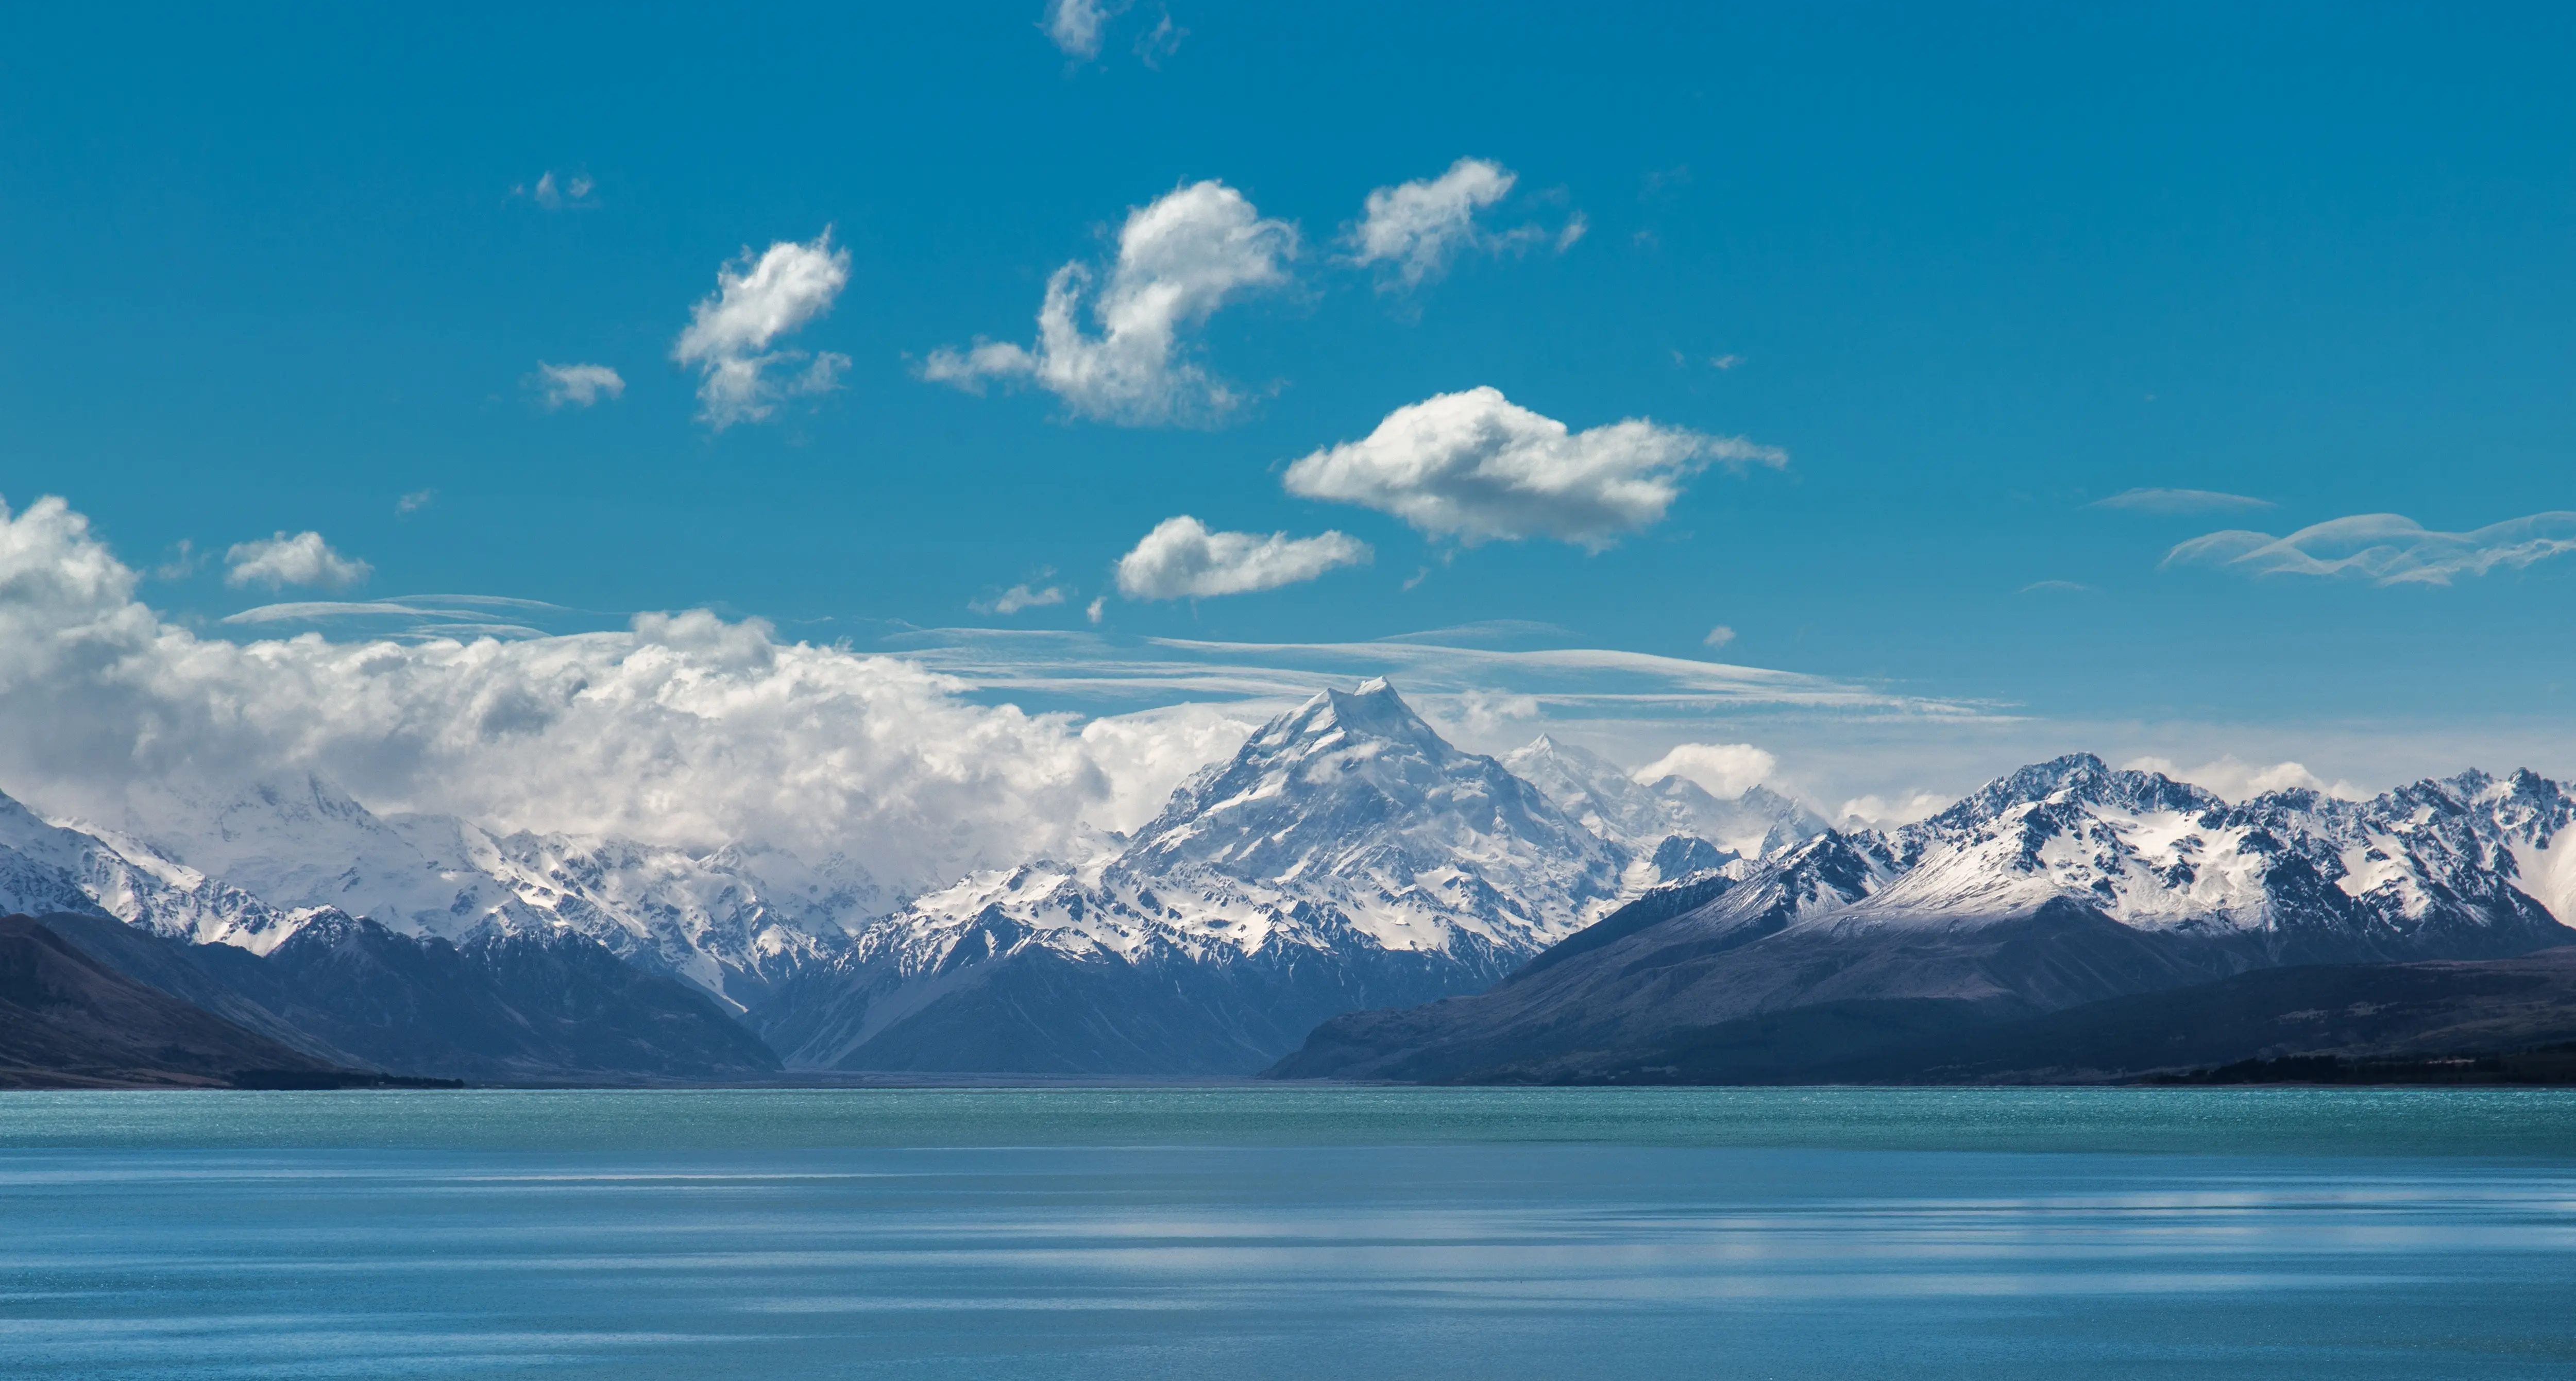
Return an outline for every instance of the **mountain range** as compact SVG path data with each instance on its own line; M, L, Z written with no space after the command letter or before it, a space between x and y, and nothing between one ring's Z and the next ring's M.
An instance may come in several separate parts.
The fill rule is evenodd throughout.
M449 816L376 812L309 776L224 795L169 794L112 827L43 816L0 796L0 910L33 914L92 963L332 1067L509 1082L981 1074L1588 1079L1687 1065L1701 1078L1790 1066L1714 1054L1755 1038L1853 1050L2023 1022L2277 967L2496 961L2576 940L2576 857L2567 792L2530 772L2422 782L2364 802L2287 790L2233 804L2195 786L2073 755L2006 775L1926 821L1889 830L1842 826L1765 787L1724 800L1680 776L1644 781L1578 746L1543 738L1497 759L1456 749L1381 681L1317 694L1178 787L1158 817L1073 859L1029 859L905 899L842 854L815 863L747 840L701 851L484 826Z
M1582 1078L1732 1029L1751 1040L1750 1067L1777 1068L1777 1046L1803 1029L1779 1014L1832 1012L1839 1027L1883 1021L1889 1044L1922 1039L1924 1021L1948 1028L2021 1019L2121 996L2187 987L2275 966L2498 959L2576 942L2556 915L2569 909L2576 806L2561 787L2526 771L2501 780L2473 772L2353 803L2298 789L2233 803L2154 773L2115 770L2081 754L2018 770L1925 821L1893 831L1830 832L1715 875L1650 892L1477 996L1408 1010L1353 1013L1328 1023L1274 1071L1284 1076L1399 1079Z

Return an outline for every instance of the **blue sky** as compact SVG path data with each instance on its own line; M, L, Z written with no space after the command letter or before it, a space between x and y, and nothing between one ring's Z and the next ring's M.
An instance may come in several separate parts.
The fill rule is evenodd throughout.
M2235 725L2227 751L2317 754L2320 723L2377 741L2483 725L2506 745L2556 742L2576 691L2576 557L2563 519L2447 544L2379 531L2375 572L2300 573L2301 553L2221 541L2212 560L2168 560L2188 540L2386 513L2450 534L2576 509L2576 127L2567 12L2545 6L2454 14L2352 6L1864 8L1223 6L1145 1L1105 17L1096 54L1066 53L1038 5L837 8L19 13L0 52L0 311L0 494L62 494L146 581L139 596L173 621L240 638L284 628L214 621L277 601L467 592L590 610L527 616L545 627L619 627L630 611L702 607L868 648L908 627L1053 628L1123 638L1326 644L1516 620L1455 639L1718 659L2064 722ZM1397 409L1483 386L1577 433L1639 418L1701 449L1656 513L1586 538L1426 531L1391 507L1290 493L1293 461L1367 436ZM1212 181L1296 246L1177 330L1172 366L1232 390L1233 407L1103 417L1025 378L993 377L977 393L924 377L939 350L1034 341L1050 274L1076 263L1106 292L1130 211ZM737 355L778 350L770 415L716 427L677 345L725 267L784 243L847 256L826 310ZM1365 543L1371 559L1274 588L1192 599L1122 597L1113 564L1179 514L1217 531ZM1351 260L1370 193L1439 177L1464 157L1511 175L1422 282ZM367 576L330 589L225 579L234 546L310 530ZM539 362L613 369L622 391L549 408ZM1064 591L1062 602L993 612L1011 586ZM1731 462L1709 449L1731 437L1787 458ZM2099 502L2133 490L2200 491L2223 499Z

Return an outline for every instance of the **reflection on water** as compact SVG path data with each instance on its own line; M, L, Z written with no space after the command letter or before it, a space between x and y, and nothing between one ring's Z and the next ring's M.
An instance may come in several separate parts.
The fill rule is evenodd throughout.
M2014 1092L1964 1114L1996 1149L1974 1149L1927 1115L1924 1149L1889 1143L1887 1109L1916 1094L1841 1091L1847 1144L1775 1100L1766 1146L1762 1095L1676 1091L1644 1105L1627 1096L1422 1093L1423 1136L1400 1141L1404 1094L1299 1092L1177 1104L1132 1094L966 1095L497 1094L439 1104L325 1095L260 1105L200 1094L106 1101L0 1099L0 1366L9 1376L1742 1376L2559 1376L2576 1367L2576 1162L2526 1138L2500 1159L2438 1131L2525 1109L2522 1130L2566 1124L2566 1103L2425 1092L2406 1102L2326 1093L2252 1105L2252 1133L2208 1156L2119 1149L2140 1104ZM1724 1136L1638 1132L1696 1105ZM2079 1149L2024 1150L2038 1126L2053 1147L2089 1115L2095 1140ZM1514 1135L1511 1108L1544 1108L1538 1140ZM1587 1105L1611 1140L1573 1139ZM815 1135L835 1106L850 1135Z

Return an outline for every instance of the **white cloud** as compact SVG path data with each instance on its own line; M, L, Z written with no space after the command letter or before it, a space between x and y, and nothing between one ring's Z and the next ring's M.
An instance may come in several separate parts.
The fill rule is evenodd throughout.
M197 552L192 540L183 538L173 545L171 559L152 571L152 578L163 581L176 581L186 579L193 574L207 554Z
M2058 579L2050 579L2031 583L2020 588L2019 594L2060 594L2091 593L2094 587L2082 583Z
M271 538L236 544L227 551L227 583L236 587L258 584L274 590L291 584L343 590L366 581L373 569L366 561L349 559L330 548L318 532L307 531L291 536L280 530Z
M1096 57L1101 47L1103 29L1108 18L1124 7L1123 3L1106 5L1100 0L1048 0L1040 26L1061 51L1072 57L1084 59Z
M1379 266L1385 271L1380 290L1415 287L1442 274L1458 250L1470 247L1500 248L1509 238L1483 231L1474 223L1477 213L1508 195L1518 176L1492 160L1462 157L1437 178L1416 180L1371 191L1365 199L1363 219L1349 230L1350 262L1360 266ZM1568 226L1577 239L1582 231Z
M2449 584L2456 575L2482 576L2499 567L2521 568L2576 550L2576 511L2551 511L2514 519L2464 533L2436 532L2394 513L2357 515L2312 525L2282 537L2247 530L2218 531L2174 546L2164 564L2206 564L2252 576L2293 575L2366 579L2375 585Z
M1575 433L1562 423L1512 404L1496 388L1480 387L1398 408L1365 439L1315 452L1291 464L1284 477L1288 490L1301 496L1358 504L1396 515L1428 535L1458 537L1467 543L1543 535L1598 551L1660 520L1679 495L1684 478L1711 463L1785 465L1787 453L1738 438L1713 437L1637 418Z
M1033 590L1028 584L1017 584L993 599L974 603L969 606L974 612L1009 616L1028 608L1060 605L1066 602L1069 593L1064 588L1052 585Z
M1104 621L1106 596L1096 596L1085 609L1086 620L1095 627Z
M1719 799L1736 799L1769 777L1779 767L1774 755L1750 744L1721 744L1686 742L1673 746L1663 757L1631 774L1636 781L1650 784L1672 775L1694 782Z
M719 268L719 290L694 306L691 323L674 342L673 359L700 369L701 419L719 429L768 417L782 398L830 391L849 362L847 357L827 351L812 357L800 351L770 349L774 342L827 312L850 279L850 255L830 245L828 229L811 243L777 242L755 259L747 248L739 262ZM781 377L773 370L810 360L807 367Z
M1374 554L1366 544L1334 530L1309 538L1291 538L1284 534L1211 531L1195 518L1185 515L1162 521L1116 564L1119 590L1132 598L1158 600L1209 597L1261 591L1314 579L1334 569L1369 562Z
M437 498L438 492L434 487L406 493L397 498L396 510L397 516L405 516L422 510L432 505Z
M1451 737L1490 740L1498 736L1510 737L1528 732L1524 726L1540 719L1545 710L1536 696L1471 689L1450 699L1448 713L1443 716L1454 727Z
M1159 70L1162 60L1175 54L1190 31L1177 25L1166 10L1153 28L1139 36L1134 48L1137 57L1146 67Z
M1918 791L1901 794L1892 799L1876 794L1867 794L1844 802L1839 813L1845 821L1858 823L1870 828L1889 829L1926 819L1952 804L1952 798Z
M1297 231L1285 221L1263 219L1242 193L1213 180L1186 185L1131 213L1120 231L1117 258L1104 287L1092 294L1092 271L1080 264L1066 264L1051 277L1039 316L1039 338L1034 348L980 340L966 351L939 348L924 362L923 377L978 392L988 379L1024 380L1055 394L1076 415L1135 426L1213 421L1240 405L1241 397L1188 360L1181 335L1241 295L1287 282L1286 263L1297 253ZM1080 319L1086 301L1099 335L1087 333Z
M545 210L588 209L597 205L594 195L596 184L587 174L571 174L559 183L552 170L543 172L529 194L537 205Z
M2093 502L2090 507L2158 514L2176 514L2267 509L2276 506L2267 500L2217 491L2167 488L2133 488Z
M1069 849L1084 823L1130 829L1152 814L1178 779L1241 740L1235 712L1187 705L1081 725L1072 717L973 704L966 683L904 659L778 640L762 622L728 623L705 611L640 615L623 631L519 639L334 640L318 634L238 643L202 636L135 601L137 579L60 499L45 498L17 516L0 507L0 788L47 809L113 823L157 793L194 782L221 788L311 771L336 782L374 809L447 811L505 827L614 835L699 848L751 838L821 858L844 849L895 887L947 882L963 870Z
M1712 628L1703 638L1703 645L1711 649L1723 648L1737 637L1735 630L1728 626L1719 625Z
M2153 756L2138 757L2121 764L2125 769L2160 773L2173 779L2200 786L2227 800L2240 803L2255 796L2280 790L2305 789L2344 799L2361 799L2367 794L2343 779L2329 784L2296 760L2266 765L2248 763L2230 754L2193 768L2179 768L2169 759Z
M621 397L627 383L614 369L604 365L584 363L559 365L539 361L537 379L544 393L546 406L552 410L567 406L588 408L604 397L614 400Z

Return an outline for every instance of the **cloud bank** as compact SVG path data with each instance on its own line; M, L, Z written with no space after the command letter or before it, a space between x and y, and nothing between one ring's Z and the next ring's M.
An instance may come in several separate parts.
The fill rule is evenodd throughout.
M1284 221L1264 219L1240 192L1212 179L1184 186L1130 213L1119 234L1117 259L1096 294L1091 269L1068 262L1051 277L1038 318L1039 338L1033 347L980 340L965 352L943 347L928 356L922 377L978 392L991 379L1025 381L1056 395L1075 416L1128 425L1212 422L1240 405L1242 397L1189 360L1183 336L1228 303L1255 291L1284 284L1299 243L1296 229ZM1086 305L1097 334L1083 326Z
M1210 597L1261 591L1315 579L1332 570L1371 561L1373 554L1368 545L1335 530L1311 538L1293 539L1284 534L1211 531L1195 518L1184 514L1161 522L1116 563L1120 591L1132 598L1150 600Z
M1286 488L1300 496L1357 504L1395 515L1427 535L1456 537L1464 543L1545 536L1597 551L1663 519L1687 477L1712 463L1786 465L1786 452L1735 438L1713 437L1636 418L1575 433L1564 424L1511 403L1496 388L1480 387L1398 408L1364 439L1319 450L1293 463L1285 473Z
M365 561L348 558L330 548L318 532L310 530L291 536L281 531L270 538L233 545L226 554L227 584L237 587L260 585L272 590L291 585L343 590L362 583L372 574L372 567Z
M736 423L767 419L782 398L830 391L849 362L848 357L827 351L812 357L801 351L770 349L773 343L827 312L850 279L850 258L846 249L833 249L827 230L810 243L776 242L756 259L746 248L739 263L719 268L717 292L700 301L672 349L675 361L700 370L701 419L720 431ZM777 369L802 363L806 368L781 375Z
M2433 531L2397 514L2367 514L2329 520L2283 536L2247 530L2217 531L2175 546L2164 559L2166 565L2206 565L2251 576L2303 576L2360 579L2379 586L2407 584L2449 585L2458 576L2483 576L2501 567L2519 569L2576 550L2576 511L2549 511L2461 533Z
M760 621L728 623L705 611L637 615L623 631L506 641L466 636L336 643L318 634L241 643L201 637L134 600L137 578L60 498L44 498L15 516L0 507L0 789L51 810L116 824L162 792L195 783L211 791L317 772L375 809L447 811L506 827L622 836L689 847L756 838L818 858L843 850L897 887L946 882L963 870L1071 848L1086 820L1112 828L1140 823L1189 769L1231 750L1245 728L1220 709L1193 705L1091 724L965 700L966 684L903 659L779 641Z

